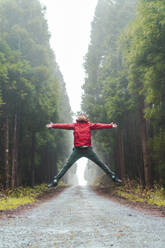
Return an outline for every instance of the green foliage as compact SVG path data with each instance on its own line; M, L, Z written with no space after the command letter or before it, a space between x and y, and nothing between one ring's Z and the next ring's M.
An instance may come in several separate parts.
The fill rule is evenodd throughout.
M158 108L162 100L163 94L164 85L163 81L164 75L164 41L164 12L165 4L161 1L151 1L149 2L141 1L141 3L138 7L137 17L130 27L128 32L127 30L127 36L126 41L128 45L126 58L129 68L129 79L130 90L132 89L134 90L130 92L134 92L137 94L144 94L146 102L149 105L146 109L146 117L152 119L156 114L160 115L161 107L159 110Z
M1 192L0 205L0 210L6 210L15 209L19 207L20 206L32 203L36 201L38 197L42 195L44 193L50 190L51 189L48 189L46 184L41 184L43 185L39 185L32 187L34 188L26 187L27 188L21 187L15 187L7 190L3 192L3 191Z
M14 121L15 116L17 116L17 131L16 135L17 151L16 159L17 165L16 177L19 178L17 184L24 184L28 185L32 184L36 181L40 183L49 180L56 173L58 160L64 161L69 151L70 139L68 134L61 135L60 131L54 132L45 129L45 125L50 121L56 122L60 121L71 122L71 111L68 98L66 91L65 84L55 59L55 56L50 47L49 40L50 37L46 21L44 17L44 12L38 0L32 0L30 4L28 0L8 0L6 1L2 0L0 3L0 67L0 113L2 118L0 122L1 132L3 138L5 133L4 122L7 115L9 119L9 164L11 167L13 154L12 153L14 143L13 139ZM5 141L2 138L0 145L3 149L0 152L0 176L2 173L2 180L5 185L4 164L5 164L4 149L4 145ZM10 176L12 171L9 167ZM61 146L64 142L64 147Z
M129 181L125 183L124 188L123 186L117 189L117 195L126 199L133 202L143 202L151 205L155 205L161 207L161 206L164 207L165 205L165 190L164 188L159 186L160 185L154 185L152 189L145 189L140 185L136 182L130 181Z
M86 79L83 87L84 91L82 106L92 121L115 122L119 124L118 130L115 134L111 133L101 135L95 134L95 145L106 161L110 161L119 173L123 173L123 177L128 177L132 179L138 178L143 186L146 180L146 175L145 164L149 163L151 167L152 180L158 182L163 185L165 184L165 158L164 153L165 111L165 86L164 82L165 74L165 42L165 2L160 0L156 1L149 1L141 0L137 2L129 0L112 2L107 0L103 1L99 0L92 25L91 40L85 60L84 66L86 71ZM121 170L122 165L123 160L125 172Z
M30 186L25 187L19 186L21 187L15 187L0 191L0 211L16 209L17 208L20 206L29 204L37 201L43 194L47 194L48 192L52 190L48 188L46 184L40 184L42 185L37 185L33 187L28 187ZM60 182L58 186L59 187L63 187L67 185L62 182Z
M154 174L153 178L164 184L164 173L165 164L164 149L162 145L164 138L165 122L165 116L164 112L165 106L165 91L164 76L165 68L164 59L165 61L164 52L165 47L164 44L164 33L165 25L164 21L165 15L164 8L165 10L165 3L162 1L145 1L141 0L137 10L137 16L123 36L124 48L124 61L126 62L128 71L128 88L130 92L135 98L134 105L141 107L141 102L144 101L144 106L143 110L145 118L150 122L150 134L149 141L150 155L153 159L153 168Z
M122 65L122 47L119 41L121 33L134 16L134 12L136 4L136 1L116 1L115 4L111 1L105 0L107 1L99 1L96 10L94 19L92 25L91 40L85 60L86 80L83 87L84 91L82 106L84 111L86 112L92 121L99 122L118 122L120 128L123 128L127 121L128 112L130 111L131 100L130 99L130 94L127 88L128 83L127 72L124 65ZM111 167L115 167L116 159L116 151L117 141L115 140L114 131L94 135L95 145L98 150L107 162L107 164L110 160ZM117 136L117 132L115 132L115 136Z
M34 198L27 197L17 198L11 197L13 198L5 199L1 199L0 202L0 209L1 211L6 210L16 209L17 208L22 205L29 204L33 202L34 202Z

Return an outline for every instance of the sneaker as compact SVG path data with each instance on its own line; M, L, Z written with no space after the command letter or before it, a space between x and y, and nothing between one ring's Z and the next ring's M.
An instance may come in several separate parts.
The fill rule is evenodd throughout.
M48 188L50 188L58 185L58 181L55 177L52 182L49 184L48 183Z
M118 176L112 175L111 177L113 181L118 183L122 183L122 180L117 177Z

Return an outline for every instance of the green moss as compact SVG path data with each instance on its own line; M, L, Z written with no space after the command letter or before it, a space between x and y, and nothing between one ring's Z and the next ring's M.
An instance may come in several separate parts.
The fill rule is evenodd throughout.
M49 191L51 189L48 189L46 184L41 184L43 185L38 185L31 188L32 187L15 187L2 192L0 192L0 210L8 210L15 209L20 206L23 205L31 203L36 201L39 196L45 192Z
M31 203L35 201L35 198L23 197L18 198L10 197L6 199L1 199L0 202L0 210L6 210L15 209L21 205L23 205Z
M160 207L161 206L165 207L165 192L164 188L160 187L159 185L155 185L152 189L144 189L139 185L134 182L130 182L126 183L125 184L123 187L119 187L117 191L117 195L124 198L129 200L133 202L144 202L148 204L155 205Z
M117 196L124 197L122 198L128 199L133 202L143 202L146 200L136 195L129 192L130 193L120 191L119 189L117 193L119 195Z

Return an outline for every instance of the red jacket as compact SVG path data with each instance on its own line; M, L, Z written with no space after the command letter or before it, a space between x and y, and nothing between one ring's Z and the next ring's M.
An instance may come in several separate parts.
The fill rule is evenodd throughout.
M52 128L59 129L75 130L74 131L74 145L75 147L82 146L91 146L91 130L103 129L107 128L111 128L114 126L111 124L107 124L95 123L91 123L87 121L85 122L78 122L69 124L65 123L63 124L52 124Z

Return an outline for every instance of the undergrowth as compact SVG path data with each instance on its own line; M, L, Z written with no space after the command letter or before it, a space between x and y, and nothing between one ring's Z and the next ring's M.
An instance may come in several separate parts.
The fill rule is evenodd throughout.
M40 184L42 185L37 185L33 187L15 187L0 191L0 211L7 210L15 209L20 206L23 205L35 202L39 196L40 196L44 193L50 191L46 184ZM62 186L62 183L58 184Z
M155 205L161 207L165 207L165 189L159 185L155 185L151 188L144 188L140 185L133 181L128 181L123 185L125 186L118 187L117 191L117 195L124 198L129 200L133 202L141 202L146 203L151 205Z

